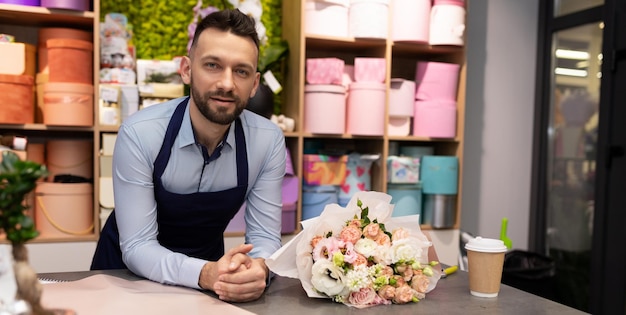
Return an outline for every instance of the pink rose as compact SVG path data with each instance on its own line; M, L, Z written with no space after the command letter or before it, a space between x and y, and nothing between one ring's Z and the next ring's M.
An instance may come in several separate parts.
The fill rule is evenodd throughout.
M310 243L310 245L314 248L316 247L319 242L319 241L323 239L323 237L319 235L318 235L314 237L313 238Z
M394 298L396 289L393 286L389 285L384 285L379 289L378 294L381 298L388 300L392 300Z
M376 292L371 288L362 288L357 292L351 292L348 298L348 302L354 305L367 305L372 304L376 296Z
M375 240L377 244L384 246L390 246L391 244L391 240L388 235L383 233L383 234L380 235L378 239Z
M412 301L414 296L413 289L407 285L403 285L401 286L396 288L395 293L395 295L392 301L397 304L404 304Z
M377 240L382 236L380 235L384 235L383 231L380 228L379 224L373 223L369 223L363 230L363 234L365 237L376 241Z
M425 293L428 287L430 282L428 277L422 274L418 274L414 276L413 277L411 281L411 287L416 291L420 293Z
M402 276L399 275L395 275L392 277L395 281L396 282L392 285L397 288L402 286L406 285L406 282Z
M341 231L339 237L342 240L349 243L354 244L360 239L362 234L360 228L351 226L345 226Z
M346 226L351 227L359 228L360 230L361 226L362 228L361 221L356 219L351 219L346 225Z
M368 263L368 261L366 257L362 255L357 253L356 257L352 263L350 263L354 266L363 265L367 265Z
M394 275L394 272L392 267L388 266L383 266L385 267L381 270L380 274L384 276L391 277Z
M404 271L402 273L403 279L408 282L409 280L410 282L414 274L413 269L410 265L406 265L406 267Z
M394 230L392 234L392 240L395 241L401 239L407 238L410 236L410 232L401 228Z

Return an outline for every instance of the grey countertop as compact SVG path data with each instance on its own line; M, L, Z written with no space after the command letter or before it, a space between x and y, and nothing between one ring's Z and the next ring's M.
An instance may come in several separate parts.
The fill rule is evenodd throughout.
M377 306L363 309L358 309L333 302L329 299L308 298L298 279L275 277L264 295L256 301L244 303L234 303L234 305L257 314L318 314L322 315L335 314L380 314L389 313L394 315L413 314L460 314L464 315L477 314L586 314L578 310L520 290L503 284L497 298L480 298L472 296L469 292L468 276L466 272L459 271L438 282L437 287L418 303L414 304ZM136 280L141 279L127 270L51 273L39 274L40 278L63 280L78 280L94 274L107 274L130 280Z

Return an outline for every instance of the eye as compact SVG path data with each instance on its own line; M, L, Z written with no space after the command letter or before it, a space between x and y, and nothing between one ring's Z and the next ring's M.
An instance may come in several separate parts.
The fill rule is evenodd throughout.
M243 78L245 78L249 76L250 75L250 71L245 69L236 69L235 72L237 75Z
M204 65L205 68L212 69L219 69L220 67L217 63L213 62L206 62Z

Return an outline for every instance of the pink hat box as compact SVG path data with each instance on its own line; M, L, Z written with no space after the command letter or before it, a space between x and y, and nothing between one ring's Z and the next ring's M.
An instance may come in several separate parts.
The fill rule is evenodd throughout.
M91 42L77 39L64 39L59 38L47 40L47 56L49 71L49 82L65 82L91 84L93 83L93 45Z
M411 125L412 117L389 117L389 122L387 127L387 131L388 135L393 136L406 136L410 135L411 131Z
M460 66L459 64L441 62L425 61L418 61L416 68L416 78L415 80L417 85L416 90L415 99L420 100L456 100Z
M305 85L304 106L304 132L323 134L342 134L345 132L346 118L346 97L345 88L341 85L320 85L311 84Z
M38 35L38 71L48 73L47 42L48 39L75 39L90 42L93 40L93 32L70 28L52 27L39 28Z
M37 229L42 237L78 237L92 234L94 225L93 218L93 187L91 183L62 183L40 182L36 185L35 194L35 224Z
M49 125L92 126L94 120L93 85L77 83L61 83L49 82L44 84L43 90L44 94L43 101L44 105L43 110L43 120L44 124Z
M356 82L372 82L381 83L385 82L386 70L386 60L383 58L378 58L358 57L354 59L354 78Z
M347 119L346 128L348 134L356 135L379 136L384 135L385 123L385 118L386 87L384 83L362 82L355 82L350 85L348 101L347 102Z
M442 138L454 138L456 135L456 126L457 120L456 116L457 112L455 101L438 100L426 101L417 100L415 103L415 112L413 128L413 135L419 137Z
M350 36L357 38L373 38L384 39L388 38L389 29L388 24L389 0L351 0L349 12L349 26Z
M80 11L90 11L90 0L41 0L41 6L44 7L56 9L64 9Z
M447 0L443 1L435 1L431 10L429 34L429 45L445 45L464 46L465 20L466 12L464 6L464 1L454 0Z
M392 10L392 15L391 36L393 41L398 42L405 42L428 43L429 39L430 18L431 6L431 0L394 0Z
M389 108L389 116L396 117L412 117L414 114L414 105L416 89L416 82L399 78L393 78L390 83Z
M63 139L56 140L48 140L45 147L46 153L46 161L49 172L48 181L52 181L55 175L70 175L82 177L88 179L93 178L93 140Z
M348 19L349 5L350 5L349 0L307 0L305 6L305 34L310 35L330 36L339 37L349 37Z
M12 75L0 74L0 124L20 124L33 123L35 110L34 94L33 90L34 86L34 77L27 75Z
M330 58L306 58L306 83L311 84L334 84L338 85L343 83L343 79L345 62L341 59L332 57Z

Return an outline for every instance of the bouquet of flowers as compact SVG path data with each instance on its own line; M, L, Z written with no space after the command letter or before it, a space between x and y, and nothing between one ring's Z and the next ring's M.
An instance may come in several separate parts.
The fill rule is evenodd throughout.
M331 298L333 301L356 307L365 307L384 304L401 304L421 301L435 286L442 272L432 266L439 264L428 260L428 248L433 245L420 230L418 216L391 217L394 206L390 204L391 196L378 192L358 192L344 209L336 204L327 205L320 216L302 222L303 231L266 261L271 270L277 274L288 277L299 278L309 297Z

